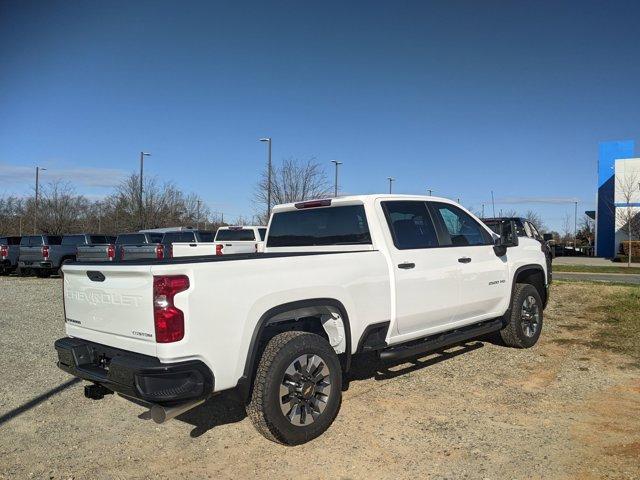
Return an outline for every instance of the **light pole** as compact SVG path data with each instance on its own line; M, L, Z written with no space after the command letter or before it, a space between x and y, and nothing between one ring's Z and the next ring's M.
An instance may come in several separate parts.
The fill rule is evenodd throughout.
M574 251L578 250L577 249L577 209L578 203L576 200L574 203L575 210L574 211Z
M144 227L143 202L143 181L144 159L145 156L149 156L152 154L145 152L140 152L140 169L139 200L139 205L140 225L142 230Z
M338 197L338 166L344 163L339 161L335 160L330 161L335 164L335 171L334 190L334 197Z
M393 193L392 192L392 182L395 181L395 178L391 177L388 177L389 185L389 194Z
M45 171L48 169L37 166L36 167L35 192L35 199L34 220L33 233L36 234L37 230L38 203L39 195L39 171Z
M430 196L432 196L432 189L427 189L429 197Z
M267 217L266 221L268 222L270 217L271 199L272 187L272 137L266 137L259 140L262 142L266 142L268 145L268 163L267 186Z

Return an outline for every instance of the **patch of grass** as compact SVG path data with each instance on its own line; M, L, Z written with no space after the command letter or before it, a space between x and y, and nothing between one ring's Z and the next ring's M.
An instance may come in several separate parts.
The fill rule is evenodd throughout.
M552 272L565 272L588 273L617 273L636 274L640 274L640 267L613 266L615 265L607 266L574 265L552 265Z
M640 362L640 287L621 287L615 289L606 299L605 304L601 306L604 328L597 332L594 339L591 343L594 347L607 349L632 356L636 362Z

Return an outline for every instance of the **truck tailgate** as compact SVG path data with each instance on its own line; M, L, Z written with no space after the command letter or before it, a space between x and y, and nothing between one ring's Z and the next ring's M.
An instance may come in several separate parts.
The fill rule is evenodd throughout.
M77 257L76 257L78 261L109 261L107 249L108 249L108 245L87 245L83 246L78 246L77 251Z
M153 313L153 277L148 266L120 266L104 265L89 266L77 265L65 265L64 270L64 301L67 333L72 336L152 356L156 353L155 332Z
M157 254L156 249L157 245L153 244L147 245L125 245L121 247L121 250L124 260L156 259Z

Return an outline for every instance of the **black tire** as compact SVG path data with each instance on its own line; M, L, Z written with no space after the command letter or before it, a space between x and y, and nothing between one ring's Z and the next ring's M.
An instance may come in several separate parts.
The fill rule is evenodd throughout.
M255 376L251 399L246 408L247 414L258 431L268 439L277 443L292 445L302 444L316 438L328 429L337 415L341 402L342 369L339 360L334 350L324 338L315 334L297 331L292 331L279 334L270 339L263 351ZM317 388L326 389L326 379L329 380L328 396L321 392L315 393L314 386L301 382L300 391L292 386L285 386L286 377L285 372L292 367L301 356L305 357L307 362L315 365L307 368L312 371L317 371L314 366L322 370L315 375L324 378L325 385ZM313 405L319 409L319 398L324 398L321 413L314 410L312 414L303 413L310 411L308 405ZM289 392L281 397L280 387L289 388ZM290 407L291 420L282 410ZM305 392L312 395L309 399L305 399ZM295 422L302 422L307 424L296 426ZM291 402L281 401L288 396Z
M35 272L37 277L40 278L46 278L50 277L51 273L49 270L41 269L37 269Z
M18 267L16 271L18 277L25 277L29 275L30 273L30 269L22 267Z
M543 304L540 296L536 288L530 284L516 284L511 301L511 307L507 317L507 322L504 328L500 332L501 338L507 346L518 348L530 348L536 344L542 331L543 321Z

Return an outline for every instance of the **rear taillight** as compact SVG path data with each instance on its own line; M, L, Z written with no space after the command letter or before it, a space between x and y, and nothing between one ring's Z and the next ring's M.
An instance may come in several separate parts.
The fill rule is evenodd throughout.
M8 255L8 246L4 245L3 245L1 246L0 247L0 257L7 257Z
M168 250L168 258L173 258L173 245L171 245L173 244L169 245Z
M155 248L156 259L162 259L164 255L164 248L162 244L158 245Z
M218 255L223 255L223 245L221 244L216 244L215 249L215 254Z
M47 260L49 257L49 247L48 245L44 245L41 250L43 259Z
M258 253L258 246L257 242L254 246L254 249L255 253Z
M113 261L115 258L115 254L116 250L114 245L111 244L107 246L107 256L109 261Z
M125 250L124 246L121 246L120 249L120 260L124 260L125 258Z
M174 296L178 293L187 290L190 286L188 276L182 275L176 276L154 276L153 292L154 318L156 342L161 343L168 343L180 341L184 336L184 313L174 305Z

